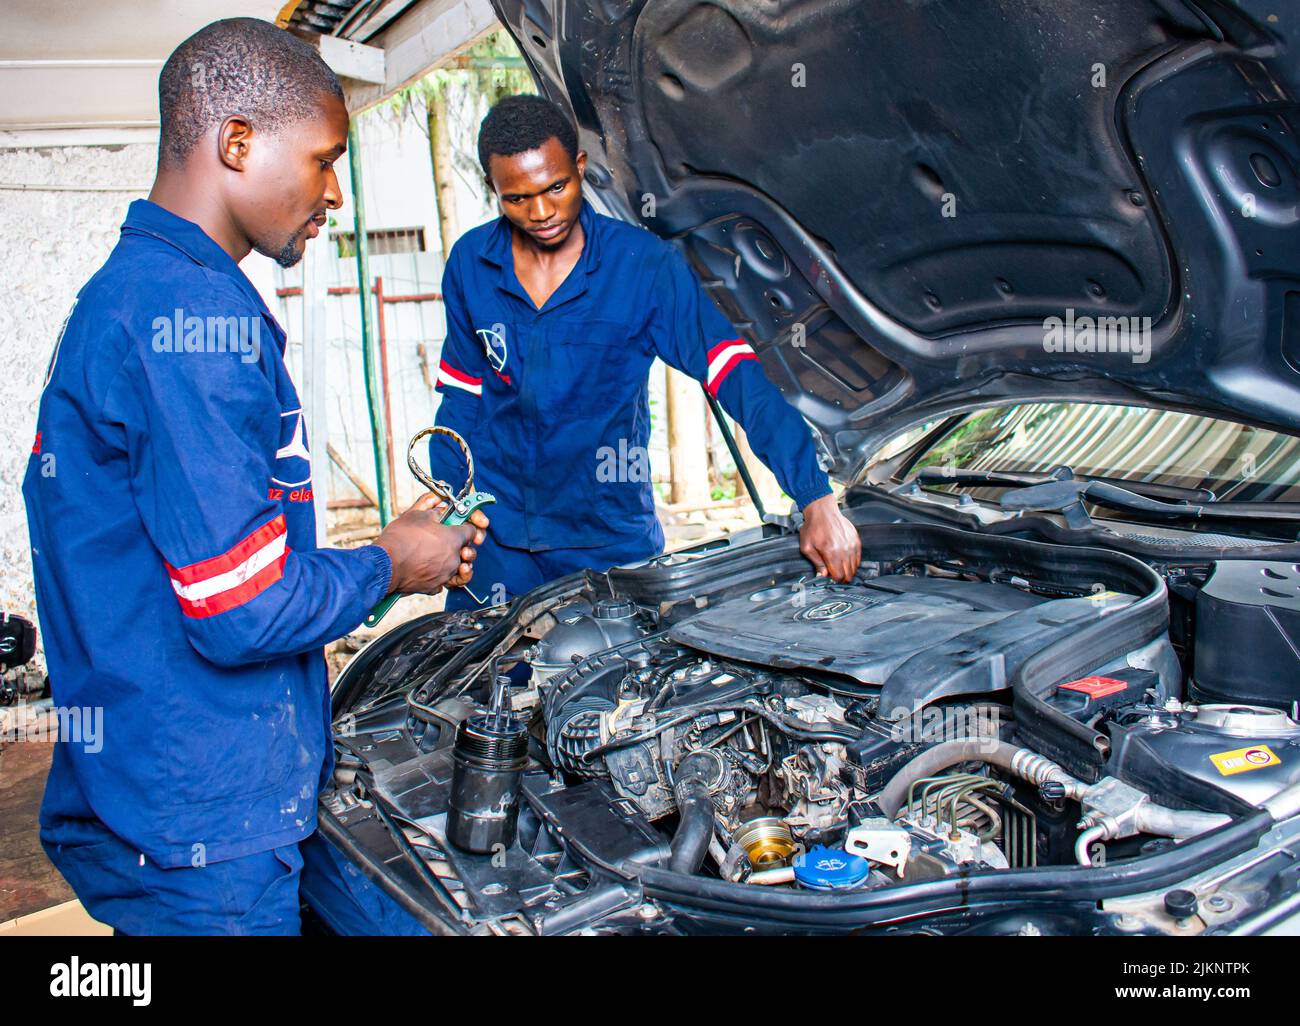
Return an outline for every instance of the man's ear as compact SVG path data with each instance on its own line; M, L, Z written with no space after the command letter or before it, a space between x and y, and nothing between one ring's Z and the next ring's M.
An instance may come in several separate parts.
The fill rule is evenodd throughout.
M254 132L249 120L241 115L231 115L222 122L218 132L218 156L222 163L230 169L241 172L245 169Z
M587 155L585 151L579 151L575 158L575 162L580 180L585 176L585 172L587 160Z

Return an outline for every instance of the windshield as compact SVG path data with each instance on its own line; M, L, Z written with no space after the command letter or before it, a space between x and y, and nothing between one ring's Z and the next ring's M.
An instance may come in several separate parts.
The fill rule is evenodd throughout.
M910 471L934 465L976 471L1047 473L1061 465L1069 466L1078 476L1104 477L1195 489L1208 489L1219 501L1300 502L1300 439L1231 422L1187 414L1126 406L1074 403L1039 403L1002 406L970 414L923 452Z

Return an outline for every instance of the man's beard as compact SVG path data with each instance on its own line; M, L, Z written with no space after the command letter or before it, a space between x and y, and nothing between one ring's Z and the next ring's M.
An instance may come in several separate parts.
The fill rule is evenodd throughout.
M298 242L306 235L308 225L304 225L299 231L290 236L278 252L271 252L269 248L255 246L258 252L272 259L283 268L290 268L294 266L301 260L306 250L298 251Z

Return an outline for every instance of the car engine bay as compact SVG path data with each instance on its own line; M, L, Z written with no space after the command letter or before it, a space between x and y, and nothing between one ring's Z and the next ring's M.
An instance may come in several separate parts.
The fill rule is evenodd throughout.
M791 915L798 902L844 902L997 873L1025 882L1060 869L1080 877L1144 863L1248 817L1300 777L1300 735L1293 680L1277 672L1276 648L1300 637L1300 568L1283 562L1232 561L1203 566L1194 585L1124 553L923 525L861 523L864 563L848 585L814 578L791 537L659 557L637 566L568 577L494 610L421 617L372 642L335 687L336 787L322 798L322 831L373 869L428 887L443 915L461 929L532 933L670 929L672 900L651 903L629 880L711 907L719 922ZM1174 931L1195 918L1167 908L1151 919Z

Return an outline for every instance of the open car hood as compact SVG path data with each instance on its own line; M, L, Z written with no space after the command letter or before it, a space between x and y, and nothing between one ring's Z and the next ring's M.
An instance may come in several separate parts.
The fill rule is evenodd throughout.
M997 0L864 2L720 0L492 0L546 93L574 114L588 158L588 190L604 208L680 244L721 308L753 342L770 376L817 430L835 476L851 481L883 440L912 424L993 403L1054 399L1126 402L1206 413L1300 434L1300 142L1299 8L1270 0Z

